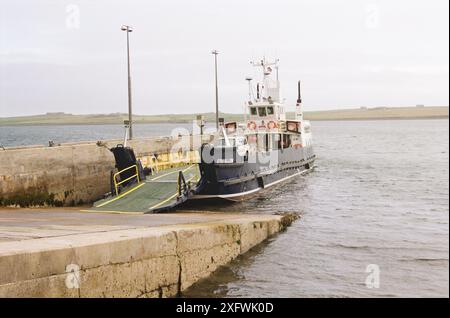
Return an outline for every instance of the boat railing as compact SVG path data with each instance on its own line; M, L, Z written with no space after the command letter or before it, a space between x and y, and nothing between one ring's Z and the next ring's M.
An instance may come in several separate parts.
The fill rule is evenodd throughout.
M138 165L132 165L114 174L113 179L115 191L116 194L119 194L118 190L120 185L135 178L139 184L140 181ZM120 177L121 174L131 169L135 169L136 173L123 180L119 180L118 182L118 176Z

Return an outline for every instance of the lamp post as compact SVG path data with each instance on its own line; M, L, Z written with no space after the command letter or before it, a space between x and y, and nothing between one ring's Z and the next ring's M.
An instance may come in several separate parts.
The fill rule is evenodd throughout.
M218 95L218 85L217 66L217 55L220 53L216 50L213 50L212 53L214 55L215 65L215 95L216 113L216 128L218 131L219 127L219 114Z
M133 136L132 129L132 105L131 84L130 63L129 37L129 33L133 31L131 26L125 25L121 26L121 30L126 32L127 44L127 60L128 80L128 113L129 119L128 117L129 125L129 140L131 140Z

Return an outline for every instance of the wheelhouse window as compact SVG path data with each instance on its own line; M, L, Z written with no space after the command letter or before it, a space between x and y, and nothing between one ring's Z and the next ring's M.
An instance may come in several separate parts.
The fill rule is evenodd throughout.
M273 106L269 106L268 108L267 106L267 115L273 115L274 114L274 110Z
M256 116L257 114L257 108L255 107L251 107L250 110L251 115Z
M260 117L265 117L266 115L266 107L258 107L258 112Z

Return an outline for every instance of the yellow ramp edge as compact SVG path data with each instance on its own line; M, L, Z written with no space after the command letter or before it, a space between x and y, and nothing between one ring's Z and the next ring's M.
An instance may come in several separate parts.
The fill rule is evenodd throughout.
M178 167L161 171L158 173L147 177L145 181L133 185L117 196L111 197L97 201L92 208L80 211L85 212L101 212L105 213L138 214L149 212L154 209L172 205L177 203L178 199L178 176L180 171L182 171L186 182L197 182L200 177L200 172L197 164L190 164L192 165Z

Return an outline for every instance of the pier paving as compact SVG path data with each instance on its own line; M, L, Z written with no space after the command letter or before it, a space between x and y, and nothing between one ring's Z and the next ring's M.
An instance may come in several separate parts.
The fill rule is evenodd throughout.
M86 212L71 208L25 209L4 209L0 210L0 297L169 297L177 295L200 279L206 277L215 270L289 225L296 218L291 215L258 215L235 213L220 213L200 211L182 211L160 214L125 214Z
M15 241L44 238L64 236L78 234L97 233L120 230L155 227L168 225L189 224L212 222L218 222L238 218L252 218L256 216L236 213L222 213L199 211L161 213L155 214L124 214L96 212L88 212L75 208L38 208L28 209L0 208L0 242Z

